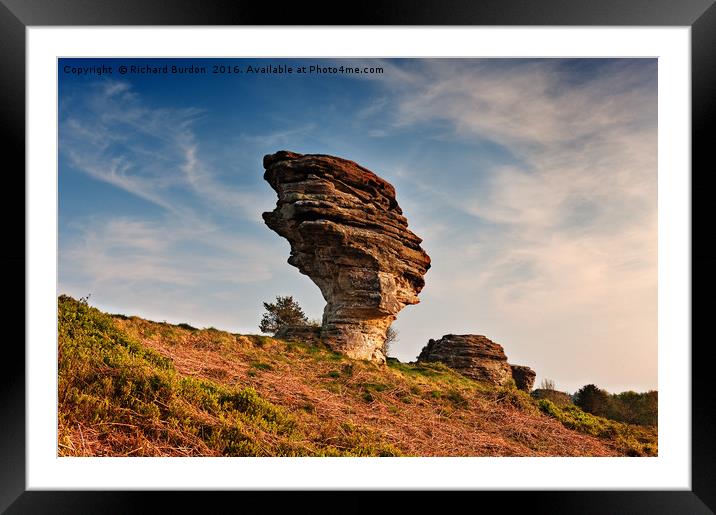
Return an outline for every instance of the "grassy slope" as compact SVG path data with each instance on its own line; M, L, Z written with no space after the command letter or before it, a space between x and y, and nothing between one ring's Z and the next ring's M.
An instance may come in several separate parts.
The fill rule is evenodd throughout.
M59 298L59 455L230 456L320 455L369 456L417 455L424 456L598 456L651 454L656 452L656 431L619 424L537 402L518 390L486 386L466 378L441 365L421 365L392 362L386 367L349 359L326 349L254 335L238 335L211 329L202 330L103 313L79 301L64 296Z

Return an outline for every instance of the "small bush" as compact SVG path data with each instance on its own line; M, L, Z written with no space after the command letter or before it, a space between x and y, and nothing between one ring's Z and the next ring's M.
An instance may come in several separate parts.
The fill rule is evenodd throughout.
M283 327L289 325L309 325L309 320L298 303L294 300L292 296L277 296L275 303L270 303L264 302L263 305L266 311L262 316L259 326L261 332L275 334Z
M398 331L394 329L391 324L388 328L386 332L386 338L382 346L382 350L383 354L387 357L391 348L394 343L398 341L398 337L399 335Z
M534 402L529 394L514 387L514 385L507 384L503 386L496 388L492 394L493 398L500 404L507 404L526 412L537 412Z
M449 391L446 397L456 408L464 408L468 407L468 402L467 400L460 391L454 389Z
M550 401L554 404L559 407L573 404L571 397L568 393L556 390L553 390L540 388L532 391L530 394L534 399L538 400L542 399L546 399Z

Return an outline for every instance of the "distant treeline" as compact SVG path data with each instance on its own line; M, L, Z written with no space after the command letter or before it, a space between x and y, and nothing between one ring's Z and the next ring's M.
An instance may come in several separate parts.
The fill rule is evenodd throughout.
M573 402L583 410L595 415L626 423L651 426L658 426L658 391L651 391L640 393L630 391L614 394L610 394L594 385L590 384L583 387L574 394Z

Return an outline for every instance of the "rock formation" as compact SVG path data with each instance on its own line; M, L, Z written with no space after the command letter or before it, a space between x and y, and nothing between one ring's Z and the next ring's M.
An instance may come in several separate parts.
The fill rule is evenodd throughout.
M279 195L275 210L263 214L264 221L270 228L289 241L291 250L288 262L316 283L327 303L322 318L321 338L335 350L354 358L384 362L383 346L388 328L404 306L419 303L418 294L424 286L423 276L430 267L430 259L420 246L422 240L407 228L407 222L396 200L393 186L372 172L351 161L327 155L304 155L282 151L264 157L264 178Z
M448 334L437 340L430 339L428 343L422 350L417 361L424 361L441 362L466 376L474 379L500 385L513 377L502 346L481 335L460 335Z
M535 381L536 373L530 367L522 365L510 365L513 378L518 389L528 392L531 391Z
M470 378L496 385L502 385L513 378L518 388L527 391L531 389L534 382L535 374L530 367L508 364L506 355L502 346L481 335L460 335L448 334L437 340L431 339L418 356L418 362L440 362Z

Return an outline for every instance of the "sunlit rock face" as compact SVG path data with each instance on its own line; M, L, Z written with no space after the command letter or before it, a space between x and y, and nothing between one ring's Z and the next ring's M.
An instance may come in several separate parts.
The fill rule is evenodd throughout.
M418 356L418 361L441 362L468 377L497 385L501 385L512 378L512 373L502 346L481 335L462 335L448 334L437 340L431 339Z
M418 357L418 362L440 362L470 378L495 385L504 385L513 379L517 388L526 391L531 391L536 374L530 367L519 365L512 365L508 363L503 347L499 344L482 335L467 334L463 335L448 334L437 340L431 338Z
M288 262L318 285L327 303L323 313L321 338L334 349L353 358L384 362L383 346L388 328L404 306L419 303L418 295L425 283L423 277L430 266L430 259L420 246L422 240L408 229L408 224L396 200L394 187L376 174L352 161L328 155L312 154L303 155L286 151L264 156L264 178L279 195L275 210L262 214L268 227L289 241L292 250Z

